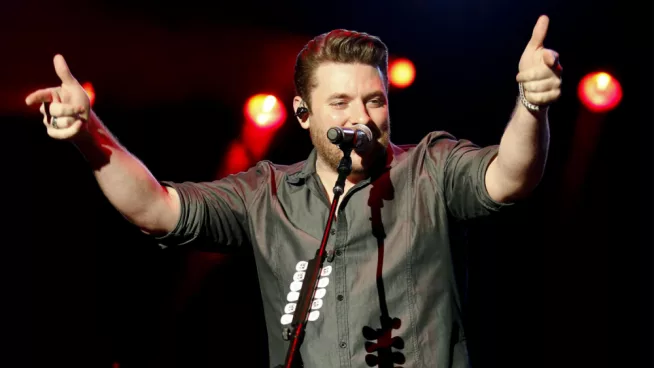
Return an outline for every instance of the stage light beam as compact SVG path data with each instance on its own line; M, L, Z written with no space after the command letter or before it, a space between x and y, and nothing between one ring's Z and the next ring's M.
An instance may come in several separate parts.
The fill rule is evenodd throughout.
M622 87L616 78L606 72L594 72L586 75L580 82L578 88L578 96L583 105L589 110L596 113L605 112L614 109L621 101L623 94Z
M90 105L93 106L96 98L96 94L93 86L90 82L86 82L81 85L89 97L90 101Z

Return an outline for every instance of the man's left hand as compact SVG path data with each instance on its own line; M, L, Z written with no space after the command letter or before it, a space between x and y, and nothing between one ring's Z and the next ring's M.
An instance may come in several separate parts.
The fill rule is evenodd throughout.
M532 36L521 57L519 64L519 72L516 78L517 82L523 84L525 98L533 104L541 106L546 106L557 100L561 93L561 76L562 68L559 62L559 56L557 52L544 48L543 44L548 28L549 18L543 14L538 20L533 30Z

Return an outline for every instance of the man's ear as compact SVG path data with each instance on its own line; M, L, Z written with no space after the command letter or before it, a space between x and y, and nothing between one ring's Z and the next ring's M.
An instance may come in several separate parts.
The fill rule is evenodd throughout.
M300 96L295 96L293 102L294 115L295 115L303 129L309 129L310 124L309 117L310 114L307 106Z

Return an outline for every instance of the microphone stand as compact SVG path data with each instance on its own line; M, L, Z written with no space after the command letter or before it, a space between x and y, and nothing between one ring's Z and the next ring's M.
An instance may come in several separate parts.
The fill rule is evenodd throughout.
M300 293L293 320L290 328L284 328L282 333L284 340L290 340L290 344L287 352L285 364L276 366L276 368L300 368L304 366L300 355L299 350L304 338L306 325L313 301L318 281L326 255L325 249L337 208L339 202L340 196L344 193L345 181L351 172L351 167L352 163L351 156L352 146L348 143L344 143L339 146L344 154L337 169L338 177L333 190L334 196L320 246L316 253L316 257L308 262L307 271L308 278L305 278Z

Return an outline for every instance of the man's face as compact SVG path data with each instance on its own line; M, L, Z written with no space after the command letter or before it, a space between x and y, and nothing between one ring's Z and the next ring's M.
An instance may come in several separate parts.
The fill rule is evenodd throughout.
M335 126L352 128L356 124L365 124L373 133L375 144L365 152L352 151L352 173L364 173L372 164L373 160L380 157L379 153L384 151L389 144L390 126L387 93L381 72L378 68L363 64L325 63L319 66L315 72L315 79L318 85L311 91L311 114L306 122L302 123L303 128L309 129L312 142L322 160L335 170L344 154L339 147L328 140L326 133L330 128Z

